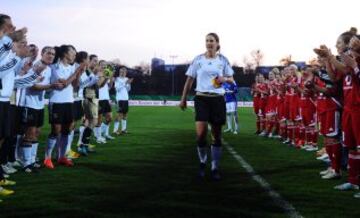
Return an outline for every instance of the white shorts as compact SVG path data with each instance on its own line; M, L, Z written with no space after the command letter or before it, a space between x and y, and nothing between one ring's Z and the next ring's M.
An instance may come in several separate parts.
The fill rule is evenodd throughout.
M227 102L226 105L226 113L236 112L237 104L236 102Z

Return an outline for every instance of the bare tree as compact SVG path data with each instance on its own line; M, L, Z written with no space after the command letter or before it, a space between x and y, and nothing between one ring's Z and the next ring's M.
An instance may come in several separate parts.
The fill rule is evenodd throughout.
M258 49L251 51L251 53L250 54L253 60L254 65L255 63L255 68L259 67L262 63L264 58L264 54L263 53L260 49Z
M244 73L246 74L251 72L254 71L255 67L255 66L254 62L247 57L248 56L244 56L243 60L244 68Z

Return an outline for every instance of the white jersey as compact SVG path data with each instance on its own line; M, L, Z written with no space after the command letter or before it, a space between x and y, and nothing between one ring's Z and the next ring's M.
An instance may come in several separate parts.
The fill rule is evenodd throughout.
M123 101L129 100L129 97L128 92L130 89L130 84L127 83L128 79L127 77L118 77L115 79L114 86L116 90L116 100L118 101L122 100Z
M61 79L67 80L70 76L74 74L75 70L75 66L73 65L69 65L65 66L62 62L60 62L50 66L52 71L51 74L50 82L53 83L57 82L60 78ZM73 91L73 87L71 83L68 86L61 90L54 90L50 93L50 97L49 102L54 103L73 103L74 101Z
M84 88L81 84L82 84L82 81L86 80L87 77L86 72L85 70L80 76L79 81L79 85L77 89L78 90L74 89L74 94L73 92L74 97L74 101L80 101L84 100L84 94L83 96ZM75 62L75 66L76 70L79 65L79 64L76 63Z
M79 79L79 87L78 91L77 96L75 99L76 101L83 100L84 100L84 88L81 84L89 77L86 75L86 71L84 71L81 75Z
M217 88L214 86L213 82L216 77L230 76L234 73L226 57L220 54L213 58L206 58L205 53L196 57L191 64L187 70L186 75L196 79L196 91L203 92L215 93L224 95L225 91L224 88L221 86Z
M109 89L109 85L110 81L107 81L104 86L99 89L99 100L110 100Z
M26 88L28 89L23 89L21 90L25 90L25 101L23 102L24 105L21 104L20 102L20 106L23 106L34 109L35 109L39 110L44 108L45 102L45 92L47 91L43 90L39 91L40 90L32 90L32 88ZM49 85L50 83L51 73L52 75L51 69L48 65L41 73L41 75L43 78L44 79L40 82L35 84L42 85ZM21 96L20 99L22 99Z
M11 38L7 37L9 36L3 35L5 36L1 37L0 42L0 62L6 58L9 54L9 53L12 48L12 42Z
M20 89L16 89L16 100L15 104L16 106L25 107L26 97L26 92L27 88L18 88Z
M18 88L16 89L30 87L35 83L38 76L36 73L31 70L26 74L24 75L17 75L20 70L21 70L23 62L22 63L21 58L17 57L13 52L10 52L6 59L5 57L6 63L3 67L0 67L1 83L2 86L0 90L0 101L5 102L10 101L10 97L12 96L14 88Z

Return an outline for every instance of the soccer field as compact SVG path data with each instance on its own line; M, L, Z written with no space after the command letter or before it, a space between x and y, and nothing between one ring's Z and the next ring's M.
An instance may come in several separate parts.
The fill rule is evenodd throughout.
M261 187L241 166L239 162L225 148L221 164L222 180L218 182L211 181L208 175L205 181L197 180L198 162L195 148L195 135L192 109L182 112L177 107L130 107L128 127L130 134L119 137L105 145L97 145L95 153L76 159L74 168L57 167L53 170L43 169L37 174L27 175L21 171L10 178L18 182L13 188L16 194L5 198L0 205L1 217L161 217L217 217L288 217L285 211L275 203L266 190ZM253 167L257 174L264 178L272 187L304 217L360 217L360 200L352 198L353 192L341 192L333 190L333 186L345 181L346 175L340 180L325 181L320 179L318 172L326 167L320 162L315 160L315 154L290 148L274 139L266 139L255 136L254 117L251 108L240 108L239 115L241 128L239 135L225 134L223 139ZM49 130L47 125L42 134L39 157L43 158L44 143Z

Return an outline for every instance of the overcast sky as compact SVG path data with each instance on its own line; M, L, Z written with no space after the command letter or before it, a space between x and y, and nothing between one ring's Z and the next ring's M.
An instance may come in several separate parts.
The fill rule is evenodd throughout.
M91 53L95 53L101 58L109 60L119 58L122 62L132 66L144 61L148 62L155 56L162 58L168 63L172 62L171 55L177 55L173 62L180 63L191 60L197 55L205 51L205 35L209 32L216 32L220 36L221 52L228 57L231 63L237 62L242 65L243 58L255 49L260 49L265 53L264 65L278 64L280 59L291 53L294 59L300 61L307 61L315 56L311 49L321 44L325 44L334 47L338 35L353 26L360 28L360 0L344 0L340 1L330 0L188 0L49 0L0 0L0 13L10 14L16 27L29 27L29 42L41 46L48 45L73 44L79 50L85 50Z

